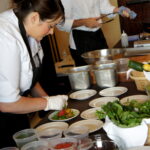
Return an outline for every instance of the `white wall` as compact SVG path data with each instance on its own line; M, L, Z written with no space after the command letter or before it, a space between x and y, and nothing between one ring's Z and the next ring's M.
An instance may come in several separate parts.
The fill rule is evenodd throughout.
M9 8L10 4L10 0L0 0L0 12L1 12Z

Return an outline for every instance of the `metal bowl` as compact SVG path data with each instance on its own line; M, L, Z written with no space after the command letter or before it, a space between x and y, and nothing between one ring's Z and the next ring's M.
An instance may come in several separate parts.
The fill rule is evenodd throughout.
M116 85L118 81L116 69L116 63L109 63L107 64L93 65L93 70L95 77L96 83L99 87L104 88L108 87L112 87Z
M95 64L98 60L99 62L102 61L111 60L119 58L122 58L124 55L124 49L118 48L120 49L106 49L96 50L88 52L82 54L81 57L85 60L87 64Z
M70 69L69 69L67 73L69 78L70 84L72 89L75 90L85 89L89 88L91 83L90 78L90 74L89 72L91 68L91 65L85 65L87 66L73 67Z

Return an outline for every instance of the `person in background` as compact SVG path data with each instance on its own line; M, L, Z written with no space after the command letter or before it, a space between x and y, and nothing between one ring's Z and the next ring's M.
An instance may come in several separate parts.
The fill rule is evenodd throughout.
M81 54L90 51L100 49L108 48L107 43L105 39L101 29L102 24L101 15L104 14L114 13L123 12L120 14L123 16L129 17L129 13L127 12L125 8L123 11L120 11L121 9L111 5L109 1L110 0L61 0L65 10L65 23L57 26L60 30L64 30L65 31L70 32L70 37L69 41L70 51L73 58L77 67L78 66L86 65L85 61L81 58Z
M3 12L0 15L0 90L0 143L0 147L16 146L11 136L16 132L23 129L30 128L29 120L28 119L27 114L32 112L44 110L46 111L51 110L61 110L67 103L68 96L64 95L48 96L41 86L38 81L40 70L41 63L43 56L42 49L40 43L43 37L49 34L53 34L54 26L58 24L64 20L64 10L60 0L13 0L13 8Z

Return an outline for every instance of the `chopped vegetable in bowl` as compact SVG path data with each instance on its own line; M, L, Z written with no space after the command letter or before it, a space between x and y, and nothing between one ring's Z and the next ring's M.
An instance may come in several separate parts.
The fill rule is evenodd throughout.
M72 109L68 108L64 108L66 109L63 109L57 112L52 118L54 120L61 120L70 118L75 116L75 115Z

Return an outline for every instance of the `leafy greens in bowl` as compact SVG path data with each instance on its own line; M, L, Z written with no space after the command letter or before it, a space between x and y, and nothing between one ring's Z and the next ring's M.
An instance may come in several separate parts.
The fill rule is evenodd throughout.
M116 125L120 127L125 128L134 127L140 125L142 121L142 119L146 118L150 118L150 101L146 101L142 103L139 103L139 102L135 100L132 100L128 102L127 101L126 105L121 104L119 101L109 102L101 107L101 110L97 110L96 113L99 119L104 119L107 115L111 121Z

